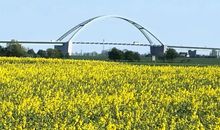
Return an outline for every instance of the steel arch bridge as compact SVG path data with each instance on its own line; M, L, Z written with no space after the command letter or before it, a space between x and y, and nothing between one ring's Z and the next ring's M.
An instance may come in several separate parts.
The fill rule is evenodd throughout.
M77 25L69 30L56 40L58 41L56 42L61 42L68 37L70 37L67 41L67 42L62 45L64 46L56 46L54 47L60 50L64 53L67 53L71 55L72 53L73 46L72 43L79 44L100 44L117 45L125 45L148 46L152 46L156 44L154 41L155 41L160 44L159 45L163 47L164 45L154 34L136 22L133 21L123 17L114 15L107 15L102 16L99 16L91 18ZM78 34L89 25L94 22L98 21L99 20L104 20L109 18L113 18L125 21L129 23L141 32L141 33L146 39L148 43L140 44L136 43L138 44L132 43L134 44L118 43L104 43L86 42L73 42L74 37Z
M73 49L72 51L73 44L92 44L111 45L117 45L136 46L150 46L151 55L157 56L163 54L166 49L166 47L169 48L178 48L183 49L181 48L189 49L210 50L214 50L218 51L219 54L218 55L220 58L220 48L206 47L187 46L183 46L175 45L177 46L169 45L165 45L151 32L136 22L120 16L110 15L106 15L108 16L99 16L92 18L89 19L83 22L72 28L68 31L65 33L55 41L15 41L22 44L40 44L51 45L55 45L55 49L56 48L60 50L65 54L67 54L72 55ZM77 34L84 29L90 24L98 20L101 20L106 19L109 18L114 18L119 19L125 21L129 23L141 32L142 35L146 38L147 42L145 43L112 43L90 42L77 42L73 40L76 35ZM0 44L11 43L11 41L0 41ZM68 39L66 38L71 37Z

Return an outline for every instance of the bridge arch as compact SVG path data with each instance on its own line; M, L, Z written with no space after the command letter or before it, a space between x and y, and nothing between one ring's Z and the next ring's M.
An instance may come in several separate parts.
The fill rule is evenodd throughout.
M59 41L63 41L66 37L70 36L70 39L66 42L67 43L62 45L64 46L55 46L55 48L59 49L64 53L66 54L67 53L70 55L72 55L72 42L75 35L77 34L84 28L90 24L98 20L100 20L110 18L114 18L119 19L125 21L129 23L139 30L142 34L147 40L148 41L150 46L153 46L154 44L153 40L150 38L152 38L160 44L162 45L160 46L164 46L164 44L151 32L136 22L133 21L123 17L114 15L105 15L103 16L99 16L91 18L75 26L69 30L56 40Z

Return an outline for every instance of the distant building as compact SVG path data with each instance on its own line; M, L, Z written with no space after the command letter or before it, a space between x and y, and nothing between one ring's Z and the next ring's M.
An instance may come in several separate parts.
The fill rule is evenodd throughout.
M189 57L194 58L195 58L197 54L196 51L197 50L192 50L194 51L190 50L188 51Z

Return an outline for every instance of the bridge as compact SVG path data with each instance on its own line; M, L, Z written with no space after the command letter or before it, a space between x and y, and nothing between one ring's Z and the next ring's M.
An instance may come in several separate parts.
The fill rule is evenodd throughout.
M177 48L196 49L202 49L213 50L220 52L220 48L203 47L183 46L178 46L166 45L161 42L154 34L139 24L138 23L123 17L119 16L107 15L109 16L98 16L87 20L75 26L69 30L61 36L55 41L17 41L18 43L25 44L42 44L55 45L55 48L60 50L63 52L61 53L72 55L73 51L73 45L76 44L88 44L107 45L114 45L133 46L149 46L151 51L151 54L154 55L160 55L164 53L167 47L168 48ZM81 31L94 22L95 22L99 20L109 19L107 18L112 18L121 20L125 21L133 26L145 37L147 42L145 43L113 43L108 42L110 43L103 42L105 43L99 42L78 42L74 41L75 36L81 32L79 31ZM12 41L0 41L0 43L9 43Z

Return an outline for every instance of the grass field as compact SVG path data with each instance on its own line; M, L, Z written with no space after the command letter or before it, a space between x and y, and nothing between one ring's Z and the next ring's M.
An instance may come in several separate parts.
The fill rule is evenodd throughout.
M165 129L169 130L176 129L220 129L220 67L216 66L208 66L204 67L192 66L158 66L136 65L100 61L78 60L42 59L20 58L3 58L0 58L0 129L83 129L87 130L98 129L145 129Z
M216 65L220 65L220 59L214 58L178 58L172 61L173 62L167 61L157 60L156 62L152 62L151 57L141 57L141 61L139 62L124 62L127 63L137 65L166 65L183 66L203 66ZM106 56L74 56L73 59L82 60L95 60L108 61L108 57Z

